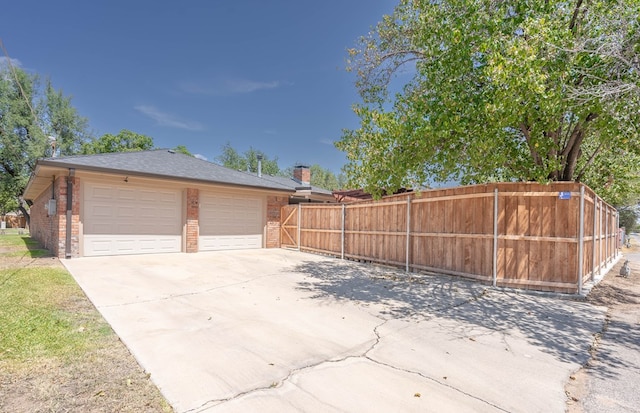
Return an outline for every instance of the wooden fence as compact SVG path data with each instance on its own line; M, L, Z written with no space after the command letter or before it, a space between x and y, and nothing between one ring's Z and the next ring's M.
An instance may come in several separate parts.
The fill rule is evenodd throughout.
M5 222L5 226L8 228L25 228L26 224L26 220L24 216L20 215L0 215L0 222Z
M619 254L617 210L602 201L589 187L578 183L563 182L544 185L533 183L502 183L461 187L390 196L377 201L368 201L349 204L305 204L285 206L282 211L281 234L282 247L333 255L344 258L367 261L403 267L408 271L425 270L476 279L498 286L568 293L582 293L583 285L613 263Z

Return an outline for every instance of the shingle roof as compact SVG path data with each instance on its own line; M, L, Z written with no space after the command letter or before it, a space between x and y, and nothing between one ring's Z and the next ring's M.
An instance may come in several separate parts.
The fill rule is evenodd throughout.
M157 177L174 178L207 182L287 191L294 191L301 185L291 178L277 177L266 175L259 177L254 174L238 171L190 156L165 149L158 149L149 151L112 153L88 155L79 155L51 158L45 158L38 161L38 165L99 171L109 173L123 173ZM332 193L319 188L312 188L313 192L327 193Z

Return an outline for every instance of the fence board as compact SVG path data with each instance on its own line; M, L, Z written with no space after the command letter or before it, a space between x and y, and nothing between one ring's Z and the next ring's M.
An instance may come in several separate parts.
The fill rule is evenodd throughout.
M288 221L287 234L291 235L290 222L300 225L300 249L340 256L343 250L346 258L390 264L418 270L436 271L490 282L494 269L494 190L498 189L497 220L497 246L495 268L497 285L563 292L578 292L578 270L582 269L583 281L590 279L618 255L616 223L617 211L600 200L590 189L585 187L584 238L579 238L580 200L580 183L557 183L546 185L527 183L501 183L437 190L386 197L379 201L366 201L344 205L327 205L301 204L300 221ZM409 237L407 240L407 199L410 203ZM560 199L559 192L570 192L570 199ZM584 245L582 262L578 263L580 244ZM344 210L344 229L342 217Z

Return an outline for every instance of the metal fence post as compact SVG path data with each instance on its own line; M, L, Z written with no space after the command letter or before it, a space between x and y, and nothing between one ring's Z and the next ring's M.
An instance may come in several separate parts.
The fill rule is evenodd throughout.
M342 227L341 232L341 259L345 260L344 259L345 241L345 224L346 208L345 204L342 204L342 208L341 227Z
M620 253L620 249L621 245L620 245L624 240L620 238L620 230L619 217L619 213L616 209L616 223L615 227L616 231L615 254L616 258ZM626 231L625 234L626 236Z
M603 241L602 225L603 227L603 212L604 210L603 205L603 201L599 199L599 212L598 217L599 215L598 224L598 247L599 251L598 264L598 274L602 276L602 269L604 258Z
M606 209L605 220L605 267L607 266L606 265L609 261L610 253L610 249L609 242L610 244L609 235L609 210L608 205Z
M596 236L597 214L596 215L597 207L597 197L594 192L593 197L593 218L592 245L592 270L591 274L592 280L595 280L596 268Z
M492 284L495 288L497 285L497 265L498 243L498 189L497 186L494 190L494 212L493 216L494 220L493 225L493 253Z
M410 261L410 235L411 229L411 198L409 195L407 198L407 207L406 230L406 262L405 271L409 273Z
M298 226L297 230L298 246L298 251L302 250L301 249L301 228L302 224L301 219L302 214L301 213L302 205L300 202L298 205Z
M582 296L583 284L583 271L584 249L584 186L581 185L580 190L580 200L579 219L578 252L578 294Z

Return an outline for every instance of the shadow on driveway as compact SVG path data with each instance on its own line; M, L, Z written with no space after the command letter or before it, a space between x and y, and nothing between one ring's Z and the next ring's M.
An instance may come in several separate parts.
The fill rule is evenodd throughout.
M471 330L477 325L507 335L518 332L531 344L537 346L560 361L584 364L589 360L591 346L596 334L600 333L604 324L604 308L581 301L530 293L496 289L474 282L444 275L408 274L396 269L337 260L303 262L290 270L312 277L313 281L300 282L298 288L312 293L314 299L327 299L352 300L364 305L380 306L379 313L388 318L427 318L439 317L462 322ZM632 337L628 337L625 344L638 348L639 342ZM613 359L607 362L624 367L625 360Z

